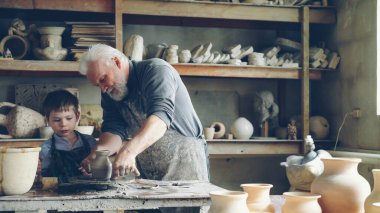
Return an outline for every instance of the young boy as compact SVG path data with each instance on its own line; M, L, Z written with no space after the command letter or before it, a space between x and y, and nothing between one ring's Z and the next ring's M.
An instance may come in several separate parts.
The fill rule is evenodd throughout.
M87 175L80 168L80 164L83 159L88 156L91 150L96 145L96 140L92 136L82 134L74 130L80 118L78 98L66 90L56 90L48 94L45 99L42 106L44 115L48 125L53 129L54 133L52 137L41 145L40 160L41 158L41 175L58 177L60 182L66 182L68 177Z

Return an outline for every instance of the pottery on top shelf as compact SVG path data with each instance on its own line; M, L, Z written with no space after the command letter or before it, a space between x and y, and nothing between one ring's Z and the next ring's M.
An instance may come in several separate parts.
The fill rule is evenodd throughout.
M63 48L62 47L62 36L61 36L65 29L65 27L56 27L53 26L49 27L41 27L37 28L37 30L40 34L41 35L40 42L40 47L38 48L34 48L33 51L34 55L39 59L44 60L55 60L57 61L64 60L67 54L67 49Z

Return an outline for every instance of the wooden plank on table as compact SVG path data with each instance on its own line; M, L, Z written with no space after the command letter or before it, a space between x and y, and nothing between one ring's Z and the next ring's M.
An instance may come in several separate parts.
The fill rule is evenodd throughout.
M63 1L41 0L33 0L35 7L34 9L55 10L73 11L94 12L113 13L114 11L114 1L112 0L77 0Z
M175 1L160 1L124 0L122 6L124 14L147 15L169 16L180 17L212 18L221 19L251 20L264 21L289 22L300 22L301 19L299 11L299 7L285 7L263 6L244 4L236 4L216 2L207 2ZM318 9L318 12L314 13L319 17L313 17L311 20L317 23L336 23L330 18L334 16L334 9Z
M6 8L23 9L33 9L33 1L31 0L1 0L0 3L0 8Z

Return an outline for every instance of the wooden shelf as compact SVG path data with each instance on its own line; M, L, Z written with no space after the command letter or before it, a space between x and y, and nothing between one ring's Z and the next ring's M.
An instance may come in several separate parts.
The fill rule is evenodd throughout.
M264 21L301 23L301 7L295 6L260 6L251 4L235 3L212 2L200 1L167 1L145 0L123 0L122 5L122 13L125 14L136 15L159 16L185 17L202 18L211 18L223 20L227 19L232 20L245 20ZM310 7L310 23L331 24L336 23L336 13L334 7L314 7Z
M248 66L220 65L212 64L172 64L182 76L209 77L219 77L242 78L255 78L278 79L300 79L302 70L298 68L264 67ZM33 75L41 75L80 76L79 71L79 63L72 61L48 61L26 60L0 60L0 75L20 75L18 74L26 75L28 74ZM333 72L334 70L311 69L310 74L310 79L315 80L321 79L324 72Z

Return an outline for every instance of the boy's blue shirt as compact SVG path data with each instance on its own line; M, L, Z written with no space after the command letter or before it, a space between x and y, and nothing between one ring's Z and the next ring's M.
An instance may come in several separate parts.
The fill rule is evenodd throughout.
M84 145L82 139L82 137L89 143L91 150L96 144L96 139L93 137L89 135L82 134L76 131L75 132L77 135L78 140L72 145L65 139L55 134L53 134L53 136L56 142L56 148L57 150L68 151L81 147ZM41 150L39 155L42 160L42 174L46 173L45 172L49 167L51 160L51 152L52 140L51 138L47 140L42 144L41 145ZM82 136L81 138L80 135Z

